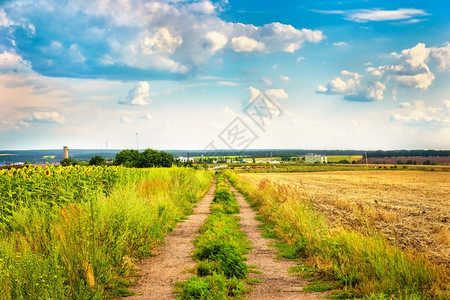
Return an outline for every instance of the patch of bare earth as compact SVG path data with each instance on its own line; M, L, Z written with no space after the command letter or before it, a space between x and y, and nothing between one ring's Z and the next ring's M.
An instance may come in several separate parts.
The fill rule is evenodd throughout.
M175 299L174 286L176 282L185 280L192 275L187 273L186 269L195 267L195 263L192 257L192 253L194 249L193 241L198 231L206 219L210 212L209 207L213 197L216 185L213 183L211 188L201 201L198 202L193 214L188 217L185 221L178 224L174 231L167 235L165 242L160 248L156 250L156 255L141 261L138 266L140 270L140 277L136 285L132 289L137 295L123 298L127 300L144 299Z
M340 226L361 231L367 230L366 219L393 244L401 248L409 248L426 254L431 261L450 271L450 172L445 172L372 170L374 171L347 171L304 173L292 173L250 174L240 175L255 185L267 178L280 184L286 185L297 193L311 199L316 209L327 217L330 227Z
M283 299L287 300L292 299L319 299L319 293L308 293L302 292L302 287L308 285L307 281L295 276L288 274L288 270L292 267L296 266L295 262L282 259L277 259L276 249L270 246L270 240L263 238L259 226L261 223L256 220L256 213L245 200L243 196L235 189L231 187L240 207L240 212L239 216L242 230L248 237L252 244L253 248L247 256L247 264L251 266L257 266L258 273L249 273L249 279L255 278L262 282L253 286L251 292L245 296L249 299Z

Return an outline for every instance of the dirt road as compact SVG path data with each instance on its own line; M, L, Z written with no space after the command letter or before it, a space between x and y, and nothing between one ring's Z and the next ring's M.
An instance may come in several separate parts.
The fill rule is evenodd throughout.
M199 229L202 225L209 214L209 207L213 197L216 185L214 181L209 191L202 200L198 202L193 214L188 217L185 221L178 224L174 231L167 235L165 242L157 251L156 256L145 259L138 265L141 276L136 286L131 289L137 294L134 296L123 298L127 300L144 299L175 299L174 290L174 286L175 282L185 280L192 275L184 271L188 268L193 268L195 263L192 257L192 253L194 249L193 241Z
M295 299L321 299L319 294L315 294L302 292L302 287L308 284L306 280L302 280L298 277L289 275L288 270L296 265L294 262L282 259L277 259L277 254L275 249L269 246L270 240L263 238L259 226L260 222L256 220L256 213L245 200L243 196L235 189L231 185L231 189L235 196L240 207L240 212L239 216L242 230L248 237L252 244L253 248L247 256L248 257L247 264L257 266L258 273L250 273L248 278L256 278L263 282L253 286L252 292L244 296L248 299L282 299L286 300Z

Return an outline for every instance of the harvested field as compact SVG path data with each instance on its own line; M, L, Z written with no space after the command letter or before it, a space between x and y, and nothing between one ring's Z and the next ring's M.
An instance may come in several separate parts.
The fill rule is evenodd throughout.
M300 193L311 199L318 210L327 216L331 227L350 227L361 231L365 231L375 227L392 243L403 248L407 247L424 253L434 262L450 269L450 172L394 171L336 171L338 172L304 173L240 174L243 178L257 183L266 178L297 188Z

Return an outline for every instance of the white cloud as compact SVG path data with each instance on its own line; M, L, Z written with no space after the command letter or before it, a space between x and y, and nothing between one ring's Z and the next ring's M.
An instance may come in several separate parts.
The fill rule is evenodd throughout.
M262 27L258 28L259 38L266 46L267 50L274 51L282 51L292 53L301 48L304 42L307 41L313 43L319 42L325 38L321 31L317 30L303 29L299 30L290 25L283 24L276 22L275 23L267 24Z
M188 9L191 11L209 15L215 13L215 8L213 4L211 2L207 1L202 1L200 2L196 2L188 5Z
M339 41L341 42L337 42L333 43L333 46L338 46L339 47L348 45L349 44L343 41Z
M390 10L368 9L363 9L354 11L347 15L347 19L358 22L377 21L405 20L414 18L418 16L422 16L429 15L425 11L421 9L407 8L402 8L395 10Z
M281 80L286 83L287 83L291 80L290 79L288 76L280 75L280 80Z
M61 124L65 123L65 117L57 112L52 111L54 112L33 112L30 117L27 121L30 122L53 123L56 123Z
M14 23L14 22L8 18L4 9L0 9L0 27L8 27L15 24Z
M4 11L0 11L0 22L5 25L15 21L32 34L33 30L24 20L33 19L34 15L39 15L39 20L52 19L52 27L47 22L36 24L38 31L36 35L44 40L56 39L55 43L47 45L48 54L52 51L52 55L35 55L30 52L35 50L18 41L18 50L25 57L31 57L31 63L35 66L39 66L41 73L51 74L55 73L55 66L68 66L58 70L58 76L75 77L85 77L87 73L94 77L109 77L128 80L142 75L142 71L148 71L149 76L163 75L167 78L179 78L187 73L197 71L222 50L230 50L241 53L257 52L270 53L279 51L293 53L302 47L305 42L316 43L326 38L320 30L298 29L288 24L282 24L277 22L258 26L252 24L234 23L223 20L218 13L227 1L218 1L202 0L198 1L160 0L149 1L145 0L97 1L84 0L65 2L54 0L41 2L25 2L21 5L8 7L8 21L6 21ZM54 26L62 28L68 23L77 26L76 32L86 32L90 34L79 34L75 45L73 36L54 31ZM99 68L95 62L101 63L104 68ZM98 49L102 49L102 53L99 57ZM68 64L77 63L73 68ZM17 35L18 39L23 39L22 35ZM49 66L50 56L53 66ZM127 73L122 70L128 67Z
M325 93L329 90L328 89L326 86L322 85L318 85L316 91L319 93Z
M435 47L431 48L431 58L437 62L439 71L440 70L449 70L450 72L450 43L446 43L448 44L444 47L437 48Z
M264 43L258 41L254 39L250 38L246 36L239 36L241 37L236 37L232 38L232 47L234 51L239 52L244 52L261 51L265 48Z
M126 101L119 101L120 104L125 104L139 106L145 106L151 103L151 101L149 97L150 95L150 85L145 81L140 81L135 88L134 88L130 90Z
M429 72L425 73L412 75L397 75L395 78L397 82L405 86L412 87L415 89L427 89L432 83L435 77L433 73Z
M297 58L296 61L297 62L299 62L305 59L305 58L301 56Z
M25 60L23 60L21 56L16 54L12 52L5 51L2 53L0 53L0 73L17 72L25 73L31 71L31 63Z
M270 98L273 100L283 100L288 98L288 93L283 89L267 89L264 93ZM250 97L249 102L250 102L254 101L257 97L261 95L262 93L261 91L251 86L248 89L250 93Z
M397 83L392 90L392 98L396 101L398 92L397 84L409 88L426 90L432 85L435 78L428 65L430 58L436 61L440 70L450 70L450 44L440 48L436 47L427 48L424 43L419 43L411 48L402 50L401 53L392 52L390 55L396 62L390 65L384 65L376 67L371 66L366 68L367 74L381 80L379 81L374 81L364 84L361 81L362 75L344 70L340 73L345 76L350 76L353 78L345 79L338 77L328 82L327 86L321 85L318 86L316 91L319 93L344 95L344 98L348 100L356 100L360 97L369 100L382 100L384 91L386 87L385 84L392 79Z
M218 81L217 83L220 85L226 86L235 87L239 86L239 84L235 82L231 81Z
M261 91L251 86L248 89L250 93L250 97L249 101L251 102L257 98L261 93Z
M383 94L385 89L385 85L381 82L375 81L364 83L360 80L364 77L357 73L346 71L348 70L344 70L340 72L343 76L347 76L351 77L346 79L347 78L336 77L332 80L328 82L327 86L321 85L318 86L316 91L319 93L343 95L345 100L352 101L372 101L376 100L380 101L383 100Z
M164 53L171 54L181 45L183 41L182 37L178 34L171 33L167 27L161 27L156 31L152 37L145 37L142 47L145 53L149 54L156 53Z
M265 92L267 96L268 96L272 99L276 100L281 99L283 100L288 98L288 93L283 89L269 89Z
M376 68L372 67L367 68L367 71L372 73L375 76L392 76L399 84L416 89L427 89L432 83L435 77L428 67L427 62L429 59L431 49L426 47L424 43L418 43L417 45L409 49L405 49L399 54L394 52L390 55L400 61L397 64L381 66Z
M212 42L211 51L215 52L221 49L227 44L228 40L226 36L216 31L211 31L206 34L206 37Z
M393 120L398 121L404 123L408 125L420 125L429 124L442 125L446 125L450 124L449 107L449 100L444 100L441 107L435 107L427 106L424 101L420 100L416 100L411 103L406 102L399 105L400 109L393 112L391 116Z

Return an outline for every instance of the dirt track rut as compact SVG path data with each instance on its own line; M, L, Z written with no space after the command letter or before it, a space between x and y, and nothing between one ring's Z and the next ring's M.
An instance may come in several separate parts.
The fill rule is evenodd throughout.
M260 274L254 273L249 273L249 278L256 278L263 282L256 284L250 293L245 296L248 299L282 299L286 300L295 299L321 299L319 293L315 294L302 292L302 286L307 285L307 281L302 280L298 277L289 275L288 270L296 265L294 262L282 259L277 259L277 254L275 249L269 246L270 240L263 238L259 226L261 223L256 220L256 213L250 206L242 195L230 185L240 207L240 215L241 229L248 237L252 244L253 248L247 256L248 258L247 265L257 265L257 270L261 272Z
M215 181L208 192L203 199L198 202L193 214L188 216L187 220L178 224L172 233L168 234L163 245L157 250L155 256L142 260L138 266L140 270L140 277L136 285L131 289L137 294L134 296L123 298L127 300L144 299L175 299L174 290L174 286L175 282L185 280L192 275L184 270L188 268L193 268L195 263L192 257L192 253L194 249L193 241L199 229L202 225L210 212L209 207L213 197L216 185Z

